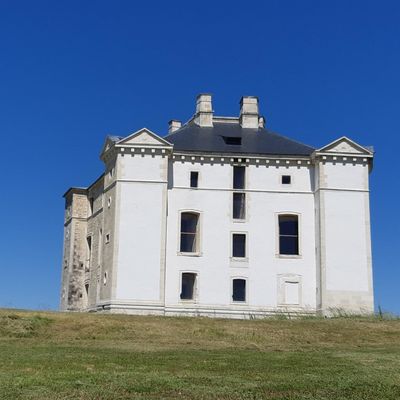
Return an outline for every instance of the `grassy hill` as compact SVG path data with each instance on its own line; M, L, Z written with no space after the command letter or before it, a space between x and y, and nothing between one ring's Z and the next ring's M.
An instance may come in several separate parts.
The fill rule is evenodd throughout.
M380 399L400 399L400 320L372 318L309 318L292 320L276 319L243 321L197 318L170 318L88 314L46 313L0 310L0 399L207 399Z

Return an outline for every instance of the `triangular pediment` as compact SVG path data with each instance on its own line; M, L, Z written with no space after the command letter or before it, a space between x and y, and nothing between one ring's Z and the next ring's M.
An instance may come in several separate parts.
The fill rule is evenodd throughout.
M169 142L154 133L146 128L142 128L123 139L118 142L118 145L140 145L161 146L173 146Z
M346 137L341 137L333 142L317 150L317 152L321 153L337 153L356 154L371 155L372 153L370 150L358 144L350 139Z

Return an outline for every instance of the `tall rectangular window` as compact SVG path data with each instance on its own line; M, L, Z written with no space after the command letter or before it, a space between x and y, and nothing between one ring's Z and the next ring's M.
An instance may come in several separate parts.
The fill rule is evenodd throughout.
M190 174L190 187L193 188L197 188L198 186L198 182L199 172L195 171L191 171Z
M180 252L193 253L198 252L198 235L199 215L198 213L188 212L182 212L181 215L181 222L180 245Z
M246 234L233 233L232 238L232 257L237 258L245 258L246 256Z
M241 190L245 189L245 185L246 167L244 166L233 166L233 189L236 191L233 193L232 204L232 213L233 219L246 219L246 194L235 190Z
M232 293L232 300L235 302L245 302L246 300L246 280L244 279L233 279L232 284L233 282Z
M242 166L234 166L233 169L233 189L244 189L245 187L245 175L246 167Z
M195 273L182 273L180 298L183 300L193 300L194 298L195 293L196 275Z
M91 216L93 214L94 210L94 199L95 198L91 197L89 199L89 216Z
M102 261L102 255L103 237L103 232L101 227L99 230L98 248L98 264L100 265Z
M299 255L299 245L298 222L298 215L279 215L279 253L282 255Z
M246 194L244 193L235 193L237 192L233 193L233 219L245 219L246 217Z
M90 269L91 258L92 250L92 238L93 237L89 236L87 238L87 254L86 261L85 270L87 273Z

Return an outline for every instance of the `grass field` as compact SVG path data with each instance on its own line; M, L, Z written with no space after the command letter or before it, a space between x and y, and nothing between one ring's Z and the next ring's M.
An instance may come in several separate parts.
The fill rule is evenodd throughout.
M292 320L276 319L243 321L197 318L171 318L89 314L46 313L0 310L0 399L241 399L380 399L400 399L400 319L358 318L336 318L332 319L310 318Z

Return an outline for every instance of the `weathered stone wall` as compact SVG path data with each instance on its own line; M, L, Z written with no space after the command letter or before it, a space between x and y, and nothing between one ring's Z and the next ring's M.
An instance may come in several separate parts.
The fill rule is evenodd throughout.
M91 252L91 257L87 259L87 265L85 273L85 285L89 285L87 306L89 309L94 307L100 298L101 275L102 259L102 252L104 239L103 228L103 202L104 198L103 194L104 184L103 176L93 184L88 190L88 199L93 199L93 207L92 214L88 217L87 236L90 236L92 245Z
M87 229L88 199L86 195L80 189L78 193L70 192L66 199L66 206L64 236L63 280L62 285L62 293L61 308L64 310L81 310L85 308L87 300L84 286L85 270L85 259L87 251L86 233Z
M104 303L108 303L113 297L114 276L117 272L115 266L115 259L116 253L115 248L116 244L115 231L115 227L117 222L116 213L117 193L116 182L116 178L118 171L115 158L111 158L107 162L105 170L104 182L103 221L103 236L102 261L100 271L100 286L99 290L100 302L100 306Z

